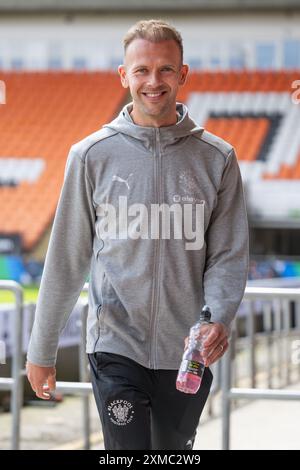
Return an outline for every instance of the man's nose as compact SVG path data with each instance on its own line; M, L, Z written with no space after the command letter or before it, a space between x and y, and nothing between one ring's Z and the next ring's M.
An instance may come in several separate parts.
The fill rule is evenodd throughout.
M154 89L154 87L158 87L161 83L161 79L160 72L158 71L152 71L148 76L148 85L151 85Z

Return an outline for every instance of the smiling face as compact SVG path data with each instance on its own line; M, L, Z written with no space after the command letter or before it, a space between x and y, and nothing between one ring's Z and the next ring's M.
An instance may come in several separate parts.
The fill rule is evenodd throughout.
M125 89L129 87L133 102L133 109L131 113L132 119L137 125L158 127L171 125L176 123L176 98L179 86L185 83L188 70L188 66L181 63L181 57L180 50L177 43L173 40L166 40L156 43L140 38L136 38L128 45L125 56L125 64L119 66L118 71L120 75L122 84Z

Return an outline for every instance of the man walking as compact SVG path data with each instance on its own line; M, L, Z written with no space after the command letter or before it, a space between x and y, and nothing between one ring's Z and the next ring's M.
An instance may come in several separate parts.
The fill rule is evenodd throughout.
M33 389L40 398L49 399L49 390L55 389L55 364L59 336L77 300L89 273L89 309L87 329L87 347L94 393L101 419L106 449L192 449L198 423L211 386L212 376L209 366L220 358L227 349L230 326L243 296L248 272L248 227L242 183L234 149L230 144L199 127L189 116L187 106L176 101L178 90L186 81L189 67L183 63L182 37L174 27L160 20L139 21L124 37L125 59L119 70L122 85L130 90L133 101L124 107L117 118L72 147L67 160L64 181L55 217L38 298L35 320L28 352L27 373ZM206 368L199 391L193 396L176 390L175 382L183 351L183 341L192 325L197 321L204 302L211 308L213 323L205 327L208 334L205 344Z

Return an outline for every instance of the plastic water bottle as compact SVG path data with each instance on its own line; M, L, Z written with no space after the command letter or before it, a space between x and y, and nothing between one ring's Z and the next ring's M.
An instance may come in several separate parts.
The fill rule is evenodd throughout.
M177 390L187 393L194 394L199 390L201 383L205 367L202 355L203 346L203 342L208 335L202 335L201 339L197 338L201 329L201 325L210 323L211 316L211 312L208 306L205 304L201 312L199 321L190 329L188 346L183 354L182 361L177 375L176 386Z

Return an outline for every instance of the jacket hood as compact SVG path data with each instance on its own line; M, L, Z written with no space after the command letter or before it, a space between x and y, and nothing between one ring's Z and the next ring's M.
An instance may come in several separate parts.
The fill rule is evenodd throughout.
M104 126L131 137L140 140L147 149L152 149L157 129L160 137L160 143L162 147L174 144L180 139L197 133L203 133L204 128L197 125L189 115L187 107L182 103L176 102L176 110L179 118L176 124L157 128L140 126L134 123L130 115L134 104L131 102L125 105L117 117L112 121Z

